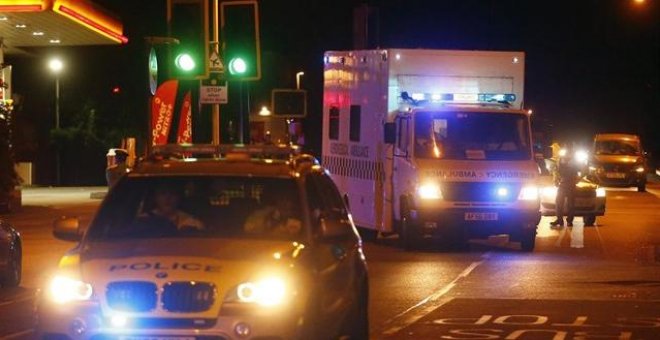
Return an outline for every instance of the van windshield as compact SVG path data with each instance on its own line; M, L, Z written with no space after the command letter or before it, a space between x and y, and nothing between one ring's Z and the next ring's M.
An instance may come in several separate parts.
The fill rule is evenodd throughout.
M415 118L415 157L420 158L429 158L459 160L531 160L531 146L529 132L529 121L527 117L519 114L502 113L458 112L419 112Z
M97 216L90 227L88 237L94 241L108 240L199 237L208 238L248 238L282 240L298 240L305 236L300 213L300 200L296 182L292 179L279 178L194 176L195 177L171 176L157 177L126 177L115 186L101 207Z
M597 141L595 144L595 155L631 155L635 156L640 155L640 147L639 143L635 141L615 140L606 140L602 141Z

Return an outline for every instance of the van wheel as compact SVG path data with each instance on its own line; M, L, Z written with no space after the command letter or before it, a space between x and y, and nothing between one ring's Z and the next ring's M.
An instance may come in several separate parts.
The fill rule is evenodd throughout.
M596 221L596 216L593 215L583 216L583 221L585 226L594 226Z
M646 182L642 182L644 183L640 183L637 187L637 191L640 192L646 192Z
M402 248L407 251L412 251L419 247L421 239L420 231L417 225L415 224L407 218L404 218L401 222L401 231L399 234L400 239Z
M399 235L400 243L403 249L409 251L413 250L418 247L421 239L422 238L420 234L421 231L416 223L412 220L407 200L404 198L402 198L401 203L401 222L400 226Z
M524 228L520 233L520 239L519 239L521 246L521 250L524 252L531 252L533 251L535 247L536 233L536 228Z

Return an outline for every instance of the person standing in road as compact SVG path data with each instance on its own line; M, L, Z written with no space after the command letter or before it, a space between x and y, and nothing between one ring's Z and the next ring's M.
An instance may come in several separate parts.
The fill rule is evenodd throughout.
M552 227L562 227L564 224L564 213L566 213L566 221L568 226L573 226L575 193L579 170L573 156L573 147L569 147L562 149L559 153L559 157L557 165L557 184L558 188L556 198L556 220L550 223Z

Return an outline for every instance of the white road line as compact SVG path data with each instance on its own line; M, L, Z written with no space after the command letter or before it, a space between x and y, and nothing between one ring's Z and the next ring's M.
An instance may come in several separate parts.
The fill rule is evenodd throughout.
M452 298L440 299L457 285L458 281L466 277L475 269L490 257L490 253L486 253L482 255L482 260L473 262L466 268L452 281L411 307L393 317L384 323L387 325L393 324L383 332L383 335L389 336L414 323L426 315L450 301L452 300ZM438 303L428 304L439 300L440 300ZM415 310L417 310L410 315L406 315Z
M14 333L4 336L0 337L0 340L6 340L13 339L28 335L34 333L34 329L28 329L26 330L25 330Z
M9 305L22 302L28 301L34 299L34 296L30 295L32 296L26 296L22 297L12 300L0 302L0 307Z

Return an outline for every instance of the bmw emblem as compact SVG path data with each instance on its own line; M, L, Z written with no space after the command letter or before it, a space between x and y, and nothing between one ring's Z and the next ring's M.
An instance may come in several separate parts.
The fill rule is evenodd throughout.
M157 272L155 276L160 279L167 278L168 276L169 275L165 272Z

